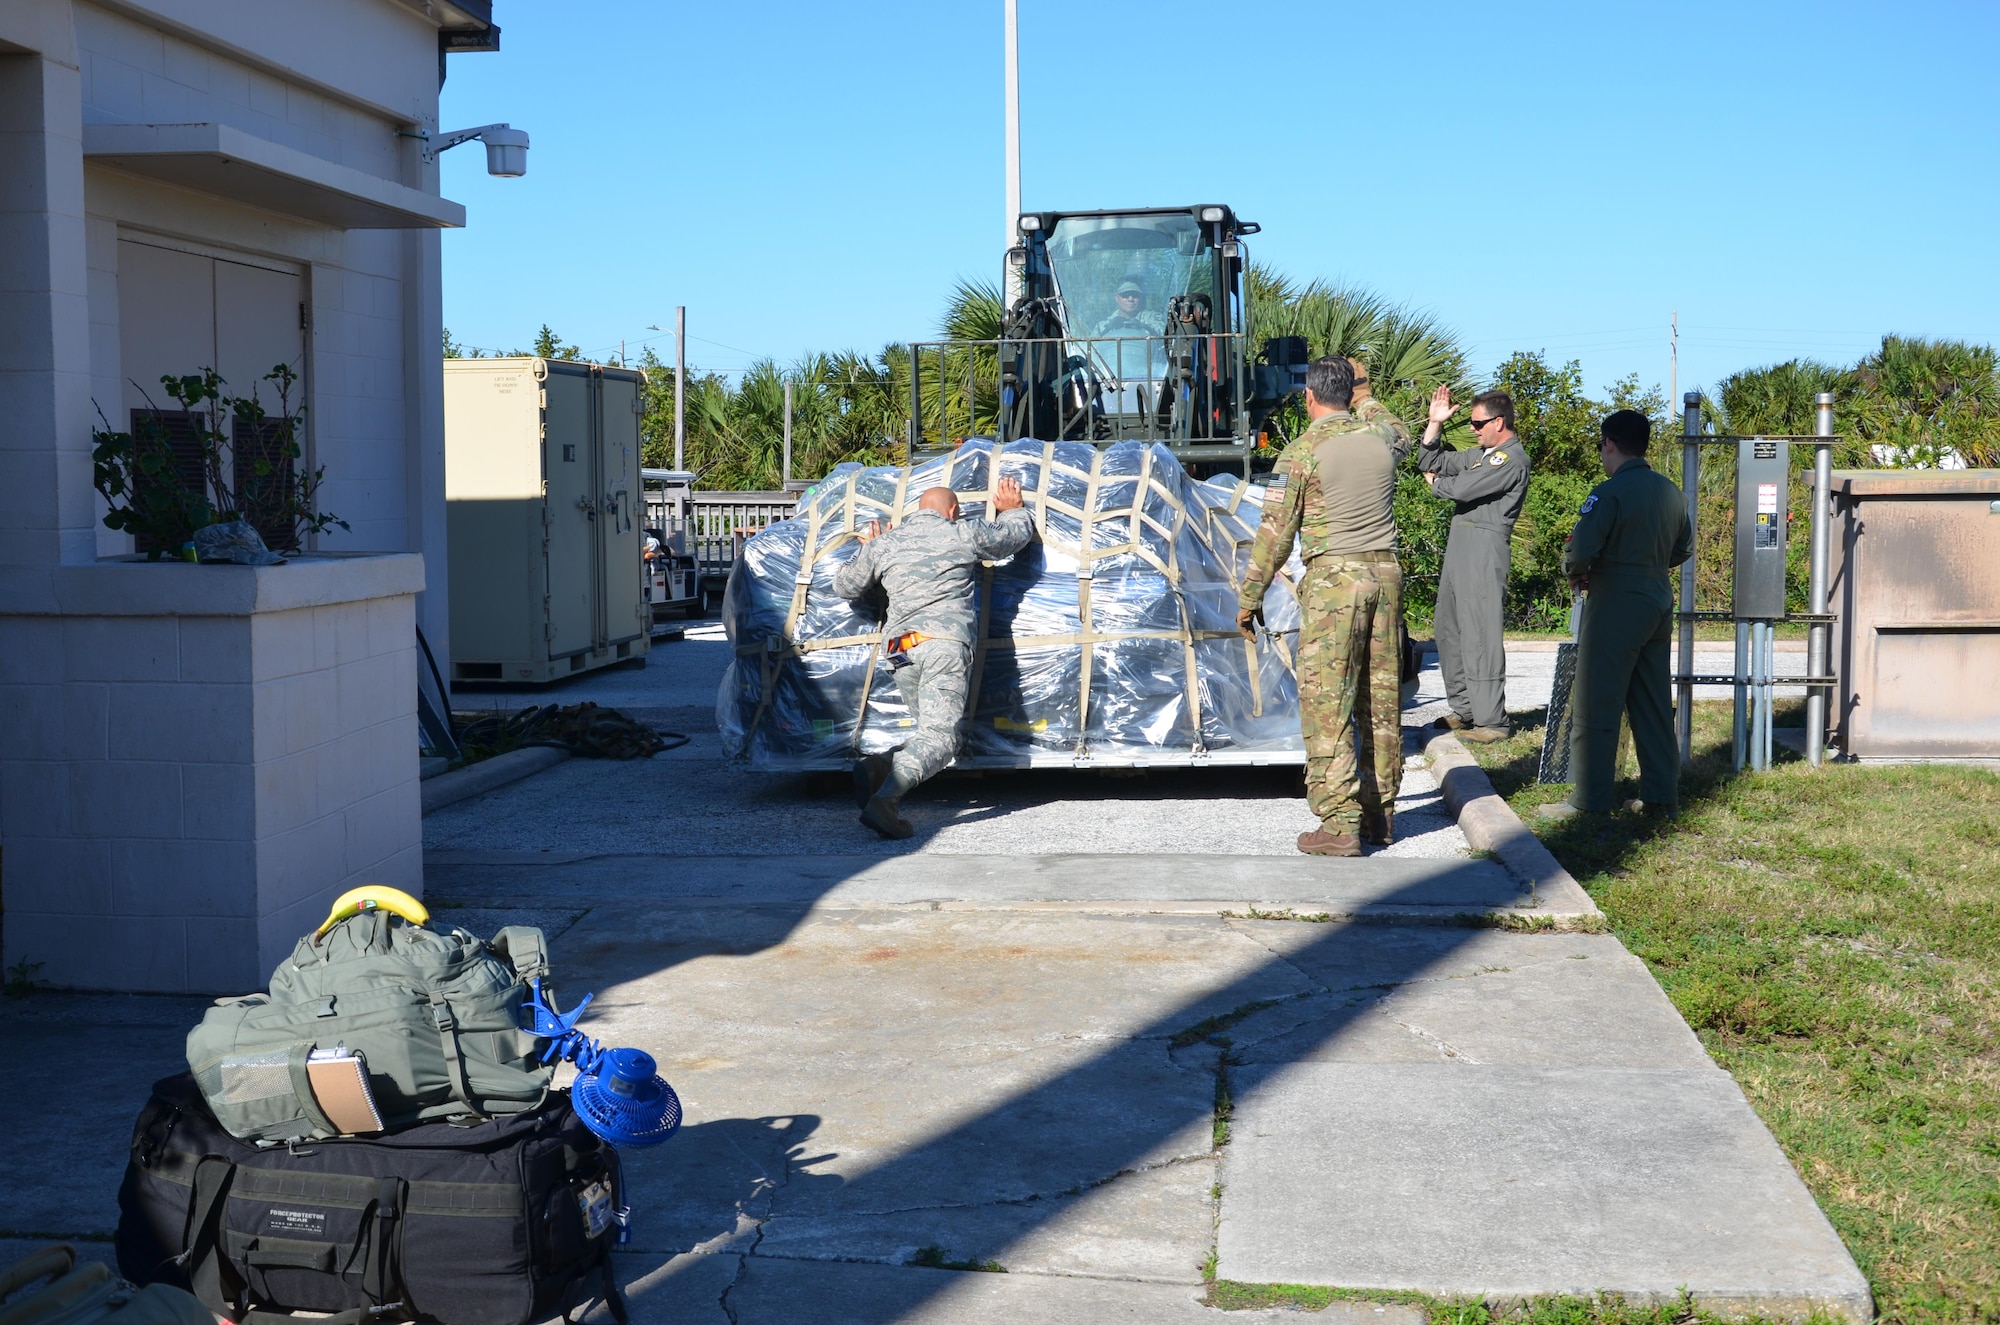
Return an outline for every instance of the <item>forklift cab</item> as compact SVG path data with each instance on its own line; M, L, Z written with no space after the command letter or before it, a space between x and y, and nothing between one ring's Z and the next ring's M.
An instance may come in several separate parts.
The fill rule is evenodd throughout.
M1007 254L1023 290L1007 317L1000 350L1000 440L1023 436L1103 441L1163 440L1185 461L1221 461L1233 468L1246 464L1264 416L1284 398L1264 400L1263 377L1250 365L1248 311L1241 291L1246 255L1242 239L1260 229L1219 205L1187 208L1029 213L1019 217L1020 243Z

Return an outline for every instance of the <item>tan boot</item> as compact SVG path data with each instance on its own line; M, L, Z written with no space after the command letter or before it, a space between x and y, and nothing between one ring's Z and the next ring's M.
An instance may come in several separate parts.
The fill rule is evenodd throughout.
M1359 837L1354 835L1338 835L1330 833L1323 828L1299 835L1297 842L1298 850L1303 853L1320 856L1347 857L1360 857L1363 853Z
M1448 713L1436 720L1434 725L1439 729L1449 731L1460 731L1469 728L1472 724L1453 713Z
M1480 744L1492 744L1501 742L1511 738L1512 732L1506 729L1481 726L1459 731L1458 736L1461 741L1468 741Z

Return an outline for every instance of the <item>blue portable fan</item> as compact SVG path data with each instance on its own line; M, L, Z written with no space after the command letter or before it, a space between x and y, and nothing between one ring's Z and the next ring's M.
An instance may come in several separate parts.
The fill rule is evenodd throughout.
M570 1061L579 1071L571 1090L571 1102L578 1116L595 1135L616 1147L643 1148L664 1142L678 1130L682 1120L681 1102L669 1084L657 1074L655 1059L637 1048L606 1048L574 1027L594 995L586 994L569 1014L559 1012L537 978L532 981L534 999L523 1005L533 1034L550 1040L541 1062Z

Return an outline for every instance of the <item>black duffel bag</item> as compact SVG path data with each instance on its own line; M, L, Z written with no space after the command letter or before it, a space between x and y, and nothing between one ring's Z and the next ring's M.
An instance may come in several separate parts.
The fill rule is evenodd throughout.
M540 1108L471 1125L425 1124L390 1135L259 1147L232 1137L214 1120L191 1074L159 1081L138 1122L119 1199L118 1260L121 1272L136 1283L166 1283L192 1290L207 1307L236 1321L298 1310L336 1313L325 1325L355 1325L420 1318L452 1325L528 1325L603 1299L619 1322L627 1318L610 1266L623 1195L618 1156L575 1118L566 1093L552 1092Z

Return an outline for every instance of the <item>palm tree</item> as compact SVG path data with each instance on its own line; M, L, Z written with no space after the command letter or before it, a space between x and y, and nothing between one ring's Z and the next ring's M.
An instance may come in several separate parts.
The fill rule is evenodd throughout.
M1853 372L1858 385L1854 431L1869 446L1877 462L1929 467L1955 460L1970 468L2000 465L2000 381L1994 348L1950 340L1929 340L1891 335L1884 338L1878 351L1862 359Z
M1718 421L1726 431L1740 435L1808 435L1817 427L1817 396L1824 391L1836 394L1836 418L1852 427L1843 404L1851 403L1858 384L1853 373L1814 360L1796 359L1779 364L1743 370L1722 379L1716 394L1721 413Z

